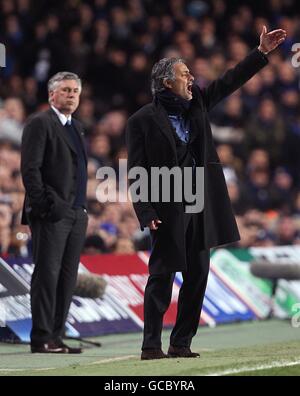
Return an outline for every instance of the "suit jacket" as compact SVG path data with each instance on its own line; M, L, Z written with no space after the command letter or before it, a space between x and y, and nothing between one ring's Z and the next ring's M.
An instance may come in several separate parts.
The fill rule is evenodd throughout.
M46 218L50 221L55 222L61 220L64 216L67 210L71 208L75 198L76 190L77 153L71 137L67 132L54 111L51 109L37 114L30 118L26 124L23 133L21 151L21 172L26 192L23 209L22 220L22 224L28 224L28 216L40 218ZM72 118L73 124L81 139L84 149L86 162L87 160L86 150L84 140L84 132L80 122Z
M229 198L221 164L214 145L208 115L209 111L222 99L240 87L263 67L268 63L267 59L258 49L254 49L245 59L218 79L202 90L195 86L193 88L193 97L190 110L191 140L192 148L198 158L198 165L204 166L204 213L198 214L201 239L198 249L209 248L233 242L239 240L239 234ZM128 169L138 166L144 167L147 171L150 178L150 167L166 167L171 168L178 165L174 135L166 112L160 104L155 101L143 107L129 118L127 125L126 135L128 151ZM142 229L153 219L161 219L162 223L157 231L157 241L152 249L149 265L151 274L151 264L155 262L152 273L161 273L186 270L185 246L183 221L184 207L181 202L148 202L138 202L133 204Z

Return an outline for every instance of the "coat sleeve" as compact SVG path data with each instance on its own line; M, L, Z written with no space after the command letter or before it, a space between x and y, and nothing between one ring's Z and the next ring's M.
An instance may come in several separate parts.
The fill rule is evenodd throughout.
M205 106L209 112L216 104L224 98L232 93L239 88L250 79L261 69L269 62L266 56L256 48L250 52L245 59L240 62L233 68L229 70L221 77L214 81L206 88L201 91L202 96Z
M41 169L42 167L47 138L47 132L45 127L41 118L35 117L28 121L23 132L21 150L21 170L23 182L32 210L40 214L47 213L49 206L45 187L43 183Z
M128 172L135 167L141 167L148 170L145 148L144 136L143 136L141 128L138 127L137 123L130 118L127 123L126 132L126 141L128 153ZM142 231L151 221L159 218L155 210L151 204L149 200L146 202L133 202L133 206L140 224ZM129 185L131 186L134 181L129 178Z

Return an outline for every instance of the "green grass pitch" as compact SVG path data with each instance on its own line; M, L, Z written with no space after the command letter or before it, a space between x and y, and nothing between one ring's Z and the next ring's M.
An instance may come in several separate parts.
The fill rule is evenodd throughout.
M30 354L28 345L21 345L0 343L0 376L53 376L116 376L182 376L225 375L300 375L300 328L292 328L290 321L269 320L224 325L213 328L200 328L192 343L192 349L200 353L201 357L197 359L167 359L151 361L140 361L141 333L105 336L94 338L102 343L102 348L86 347L82 355L60 355ZM163 349L167 350L170 331L163 331ZM70 343L79 344L73 341Z

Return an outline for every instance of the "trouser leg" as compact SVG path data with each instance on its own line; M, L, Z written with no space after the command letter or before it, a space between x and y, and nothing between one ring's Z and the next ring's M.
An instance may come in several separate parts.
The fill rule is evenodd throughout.
M157 349L161 348L161 335L163 324L163 317L170 304L172 293L172 289L175 273L168 273L170 274L154 275L150 275L145 289L144 302L144 337L142 349L148 349L153 348Z
M199 239L199 235L197 227L197 219L193 218L190 222L186 234L186 247L187 271L182 272L183 282L179 293L178 302L177 315L176 322L170 337L170 344L174 346L184 346L189 347L193 337L196 333L199 325L200 316L208 278L210 253L209 255L209 249L200 251L197 242Z
M74 290L76 283L81 251L84 243L88 217L86 212L81 208L74 210L74 218L71 231L67 239L62 261L56 293L56 304L54 325L53 336L55 340L61 339L63 337L65 330L65 324L69 310Z
M32 344L40 344L45 343L51 340L53 331L56 301L56 291L60 273L61 263L65 248L65 244L69 234L71 225L69 219L63 219L56 223L51 223L47 221L38 219L34 219L30 225L32 233L34 270L31 282L31 305L32 321L31 340Z

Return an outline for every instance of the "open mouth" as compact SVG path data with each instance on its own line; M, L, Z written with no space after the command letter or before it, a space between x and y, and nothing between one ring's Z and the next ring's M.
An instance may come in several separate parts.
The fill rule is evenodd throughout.
M191 94L192 92L192 84L189 84L187 88L189 93Z

